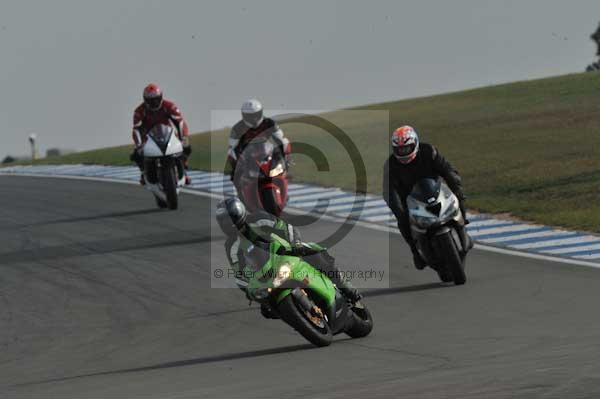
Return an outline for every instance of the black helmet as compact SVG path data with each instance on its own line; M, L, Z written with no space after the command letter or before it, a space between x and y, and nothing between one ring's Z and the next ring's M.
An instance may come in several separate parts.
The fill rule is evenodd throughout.
M220 202L217 206L216 215L217 221L220 227L226 235L232 235L237 233L243 226L246 222L247 216L247 210L243 203L236 197L228 198Z

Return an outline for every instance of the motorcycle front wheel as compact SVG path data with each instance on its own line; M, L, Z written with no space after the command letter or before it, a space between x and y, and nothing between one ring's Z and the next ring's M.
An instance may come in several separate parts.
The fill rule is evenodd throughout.
M351 309L353 321L352 327L345 331L347 335L353 338L361 338L366 336L370 334L373 328L373 320L370 312L367 307L360 302L359 302Z
M466 283L466 275L463 266L463 262L456 246L449 232L436 237L438 249L444 264L452 276L455 285L462 285Z
M172 166L161 169L161 183L167 199L166 203L169 209L174 210L178 208L177 178L177 169L173 166Z
M283 210L283 206L280 206L277 201L277 195L273 189L269 189L261 191L261 197L263 208L265 211L275 216L280 216Z
M297 303L292 294L287 296L278 306L278 311L283 321L292 327L306 339L313 344L319 347L329 346L332 343L333 335L330 327L323 315L316 314L307 309L304 309L301 304Z

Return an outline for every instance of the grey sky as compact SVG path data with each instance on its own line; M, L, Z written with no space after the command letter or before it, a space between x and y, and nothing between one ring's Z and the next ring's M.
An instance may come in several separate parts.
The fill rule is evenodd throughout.
M30 132L38 133L42 150L52 147L87 149L129 142L132 110L139 102L143 85L154 80L179 104L194 132L210 128L210 110L237 108L246 97L257 96L268 108L297 109L330 109L456 90L495 83L582 71L593 59L595 48L589 37L600 19L600 2L596 0L534 0L296 1L65 1L1 1L0 8L1 87L0 112L2 122L0 155L28 153L27 137Z

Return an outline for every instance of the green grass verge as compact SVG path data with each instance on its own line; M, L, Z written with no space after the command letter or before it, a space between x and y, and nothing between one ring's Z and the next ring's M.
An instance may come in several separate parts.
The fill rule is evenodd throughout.
M505 213L537 222L600 232L600 73L588 73L502 85L436 96L378 104L330 113L326 118L340 126L359 148L367 168L368 192L381 193L381 167L388 154L388 128L410 123L420 132L422 140L435 144L459 170L463 176L470 207L484 212ZM296 155L293 173L294 180L355 189L354 174L350 159L334 139L319 129L296 123L285 123L284 129L293 142L309 143L321 149L328 157L330 172L318 172L312 161L304 155ZM227 139L225 131L193 135L192 167L207 170L222 170ZM40 161L36 163L90 163L128 165L129 145L79 153ZM389 120L376 113L361 111L389 111Z

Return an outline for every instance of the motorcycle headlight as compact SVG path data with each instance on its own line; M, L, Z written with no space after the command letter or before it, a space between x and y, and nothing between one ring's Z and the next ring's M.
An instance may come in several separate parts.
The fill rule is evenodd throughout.
M284 262L279 268L276 276L273 281L273 286L277 288L290 278L291 274L291 268L289 264L285 263Z
M447 200L448 199L453 195L453 192L449 189L445 187L443 189L444 196Z
M455 216L457 213L459 209L458 202L455 197L453 198L445 212L441 215L441 220L445 221Z
M269 173L269 177L275 177L280 175L283 174L285 169L284 166L283 162L279 162L275 167L271 169Z
M418 209L418 205L416 201L410 196L408 196L406 200L407 208L412 209Z

